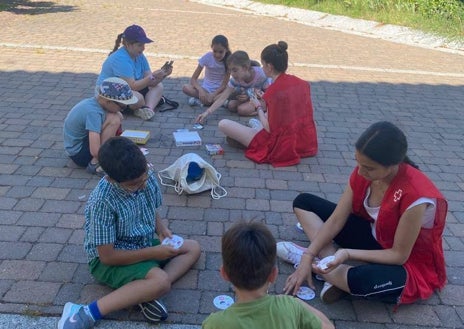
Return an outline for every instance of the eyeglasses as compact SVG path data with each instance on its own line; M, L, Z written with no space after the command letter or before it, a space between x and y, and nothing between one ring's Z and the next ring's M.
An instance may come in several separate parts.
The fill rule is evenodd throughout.
M148 169L144 174L137 178L133 180L119 183L115 182L114 184L123 190L128 193L134 193L144 188L149 177Z

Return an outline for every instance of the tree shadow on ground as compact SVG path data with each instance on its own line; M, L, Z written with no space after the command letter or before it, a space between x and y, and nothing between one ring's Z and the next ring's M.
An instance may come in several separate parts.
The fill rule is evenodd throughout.
M268 165L255 165L244 157L243 152L226 145L223 134L217 131L218 120L225 118L246 123L249 119L220 109L212 115L204 129L199 132L204 143L221 143L226 151L223 155L210 157L202 146L177 148L171 134L177 129L191 127L193 118L205 109L187 105L187 97L181 92L182 85L189 81L190 76L174 76L163 82L166 96L181 103L178 109L156 114L152 121L144 121L129 115L123 122L123 129L149 130L152 136L145 146L149 152L146 157L159 170L167 167L183 154L190 152L198 153L222 174L221 185L229 190L227 199L210 201L209 195L178 195L174 190L162 187L164 202L160 215L169 220L170 229L180 235L202 241L204 256L198 265L176 284L165 300L170 312L169 323L200 324L205 317L215 310L212 299L219 294L231 294L230 288L218 275L221 259L219 251L221 228L210 231L211 227L222 227L230 222L263 218L277 239L308 243L305 235L295 229L295 219L291 212L291 202L303 190L337 202L355 165L353 144L362 130L375 121L388 120L397 124L407 133L412 158L440 188L449 202L450 220L445 234L448 242L456 240L457 225L464 225L464 204L461 199L464 189L462 139L464 86L396 83L310 81L320 144L318 156L304 159L298 166L275 169ZM0 212L0 303L4 307L27 307L42 314L59 314L66 301L83 303L100 298L108 289L96 283L89 273L83 245L83 215L86 197L99 181L80 168L66 166L69 160L62 149L63 121L71 108L82 99L92 97L97 76L95 72L76 73L68 72L53 73L45 71L0 71ZM353 328L363 326L362 320L356 320L358 310L369 309L371 318L383 317L384 324L367 323L364 327L387 328L393 325L407 327L411 312L435 312L446 307L453 309L453 296L449 291L440 297L436 296L430 301L415 304L410 311L402 305L394 324L383 304L369 301L369 307L345 299L326 308L316 297L313 305L325 311L338 327ZM463 284L459 260L460 245L447 244L447 262L450 286L460 288ZM280 274L273 291L281 291L286 278L294 268L279 262ZM112 319L143 321L139 311L123 311L109 315ZM14 277L14 264L29 266L31 273L27 276ZM50 246L42 254L36 250L35 245ZM431 324L436 328L446 328L437 321ZM271 201L272 208L261 207ZM32 286L30 278L37 277Z
M53 1L40 1L38 2L26 0L19 0L15 1L8 1L0 4L0 11L7 11L19 15L37 15L50 13L65 12L69 12L75 10L76 6L66 5L60 5Z

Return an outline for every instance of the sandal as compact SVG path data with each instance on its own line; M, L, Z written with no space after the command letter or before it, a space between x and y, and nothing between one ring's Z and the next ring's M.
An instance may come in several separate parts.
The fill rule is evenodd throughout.
M179 103L175 101L171 100L164 96L162 96L157 106L155 107L157 108L159 112L163 112L176 109L179 107Z
M152 119L155 114L155 112L147 106L142 106L141 108L137 109L134 111L134 115L146 121Z
M88 173L102 177L106 175L106 174L102 168L98 163L92 164L94 163L89 162L86 168L86 170Z

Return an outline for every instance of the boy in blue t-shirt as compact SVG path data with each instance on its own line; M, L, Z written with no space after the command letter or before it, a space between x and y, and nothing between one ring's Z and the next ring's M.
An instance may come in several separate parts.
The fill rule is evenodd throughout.
M101 176L104 174L98 162L98 152L101 145L111 137L115 136L120 128L123 116L120 112L130 104L134 104L138 101L127 83L123 80L118 78L113 77L104 80L96 89L96 96L91 98L85 99L74 106L68 114L64 122L63 133L65 150L69 157L80 167L86 167L87 172Z

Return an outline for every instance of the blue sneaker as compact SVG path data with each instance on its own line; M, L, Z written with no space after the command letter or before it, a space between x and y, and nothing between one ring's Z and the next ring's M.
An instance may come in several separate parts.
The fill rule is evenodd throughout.
M69 302L65 304L62 315L58 323L58 329L88 329L94 327L95 321L91 315L86 312L83 305L76 304Z

